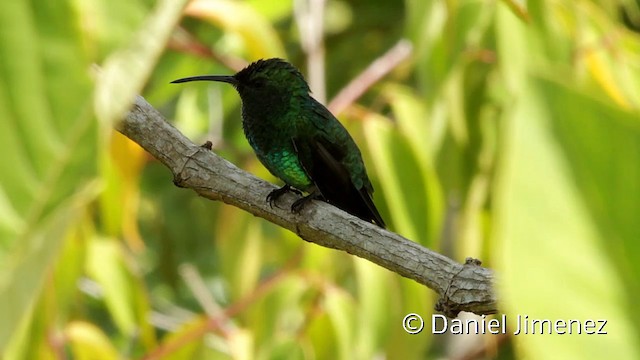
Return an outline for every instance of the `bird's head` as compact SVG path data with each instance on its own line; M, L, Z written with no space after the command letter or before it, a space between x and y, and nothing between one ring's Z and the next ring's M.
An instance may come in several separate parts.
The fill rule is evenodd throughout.
M255 61L234 75L230 76L220 75L208 75L189 77L172 81L172 83L179 83L191 81L212 81L223 82L231 84L235 87L242 98L243 102L262 103L268 102L273 104L283 100L289 98L293 95L308 95L309 91L309 87L299 70L289 63L279 58L273 58Z

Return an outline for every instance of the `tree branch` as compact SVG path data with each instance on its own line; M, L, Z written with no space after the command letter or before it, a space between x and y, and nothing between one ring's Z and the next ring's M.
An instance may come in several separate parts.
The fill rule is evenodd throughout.
M494 276L492 271L479 265L479 261L468 259L465 264L461 264L398 235L365 222L326 203L317 201L307 204L300 214L292 214L289 209L296 196L290 193L281 197L282 207L271 208L265 198L275 186L239 169L235 166L206 148L194 144L164 119L161 114L141 97L137 97L131 110L125 119L117 126L117 130L138 144L169 168L174 176L174 183L178 186L192 189L199 195L209 199L221 201L244 210L294 232L304 240L326 247L344 251L366 259L405 277L412 279L436 291L440 297L435 309L453 318L460 310L480 314L489 314L497 312L497 300L493 288Z

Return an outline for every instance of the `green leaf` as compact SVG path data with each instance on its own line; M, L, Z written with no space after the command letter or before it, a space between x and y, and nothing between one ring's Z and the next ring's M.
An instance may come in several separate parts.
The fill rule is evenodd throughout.
M389 277L392 273L385 269L364 259L354 257L353 259L357 276L358 294L359 294L357 312L356 344L352 344L357 351L356 358L369 359L374 357L378 349L382 347L386 337L391 333L393 327L389 323L388 311L391 300L388 293L388 289L391 282Z
M69 225L73 223L79 209L96 196L96 189L88 185L97 172L96 165L98 132L90 113L91 85L89 74L89 60L83 48L76 24L78 16L68 2L62 1L34 4L28 2L13 1L0 4L0 59L0 113L3 123L0 140L6 152L0 159L0 209L3 219L0 223L0 304L0 349L4 349L20 323L25 323L42 286L46 272L57 255Z
M131 280L123 261L121 250L119 244L115 239L97 238L91 242L88 250L87 269L89 275L92 277L101 285L104 298L115 323L123 334L128 335L132 335L136 326L133 296L131 286Z
M444 215L442 210L444 206L443 192L437 175L434 166L433 154L440 143L441 134L438 130L439 125L429 115L423 100L417 97L410 89L395 85L386 88L385 94L389 99L398 127L398 131L402 133L403 139L411 148L412 153L416 160L416 169L422 176L426 193L426 199L420 199L426 204L426 219L428 230L426 235L429 241L426 245L434 244L440 233ZM420 212L422 208L414 208L412 212Z
M136 336L141 344L141 348L150 348L155 346L155 333L149 322L150 307L143 284L131 272L127 264L121 243L113 238L93 237L88 245L86 262L87 272L100 286L102 291L102 296L113 322L123 336L128 337Z
M381 185L391 218L389 222L393 229L404 236L420 243L427 244L429 240L428 236L429 202L425 187L426 182L423 176L424 172L420 171L423 167L419 162L419 158L413 151L408 141L393 127L388 122L371 119L371 121L366 121L364 129L370 154L373 160L374 170Z
M328 288L325 295L324 305L331 321L336 335L337 349L335 349L336 359L350 359L354 358L354 345L356 325L354 313L355 309L355 305L352 298L345 292L338 288Z
M156 8L136 35L126 46L110 56L106 61L100 75L96 90L95 105L97 115L103 124L109 125L113 122L119 120L127 112L135 97L141 90L144 83L154 69L152 65L156 62L164 49L165 45L180 17L186 0L163 0L158 3Z
M572 173L572 178L580 190L591 219L598 226L600 246L608 252L612 264L616 266L619 274L626 280L624 284L630 305L640 296L640 284L637 280L640 276L640 244L638 240L640 233L640 224L637 219L640 212L640 128L639 114L626 111L608 103L571 90L566 85L547 79L539 79L536 84L540 90L539 95L549 109L562 109L549 114L549 119L553 125L553 129L563 149ZM628 308L635 320L636 328L640 330L640 311L633 305Z
M277 57L285 57L286 53L284 47L277 34L273 26L269 23L267 19L246 3L242 2L227 0L193 0L186 9L186 14L209 22L218 26L223 29L226 33L239 35L243 41L248 53L250 59L255 59Z
M608 240L599 232L583 194L574 181L571 164L562 151L563 142L555 138L549 119L571 117L585 125L600 115L589 111L592 107L572 96L564 99L562 106L548 107L539 95L550 89L535 82L524 95L513 114L507 135L504 161L501 165L496 203L497 210L496 227L496 269L501 275L498 283L502 306L511 321L515 321L517 315L528 315L530 319L578 319L584 321L588 319L606 319L609 336L570 336L566 335L544 336L514 336L522 356L530 358L599 358L638 359L637 332L628 316L624 282L617 272L614 264L601 250L601 244ZM607 171L596 163L589 162L596 172ZM558 95L551 92L543 97ZM580 110L572 113L571 108Z
M120 358L118 353L105 334L97 327L90 323L79 321L68 323L65 331L65 335L72 351L74 359L83 360L115 360Z

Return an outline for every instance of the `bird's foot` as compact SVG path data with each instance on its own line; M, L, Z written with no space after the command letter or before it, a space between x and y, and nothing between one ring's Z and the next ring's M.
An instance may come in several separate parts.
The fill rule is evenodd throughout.
M302 198L297 200L292 204L291 208L291 212L294 213L299 213L305 205L311 201L312 200L317 199L321 197L320 193L316 191Z
M292 192L302 196L302 192L288 185L284 185L284 186L278 189L276 189L272 191L267 195L266 200L269 204L272 209L273 205L280 197L289 192Z

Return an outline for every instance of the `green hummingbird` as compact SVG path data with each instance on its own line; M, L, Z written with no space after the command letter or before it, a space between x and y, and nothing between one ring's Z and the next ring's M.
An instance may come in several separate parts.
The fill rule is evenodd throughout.
M285 182L284 186L269 193L266 199L272 207L280 196L290 191L300 194L302 190L309 195L295 201L291 207L291 212L299 212L306 203L313 199L323 200L355 216L384 228L385 224L372 200L373 188L366 171L359 148L347 131L329 110L311 96L308 84L298 69L282 59L273 58L255 61L234 75L207 75L182 78L171 82L178 83L193 81L212 81L232 84L239 94L242 101L242 124L245 135L261 163L274 175Z

